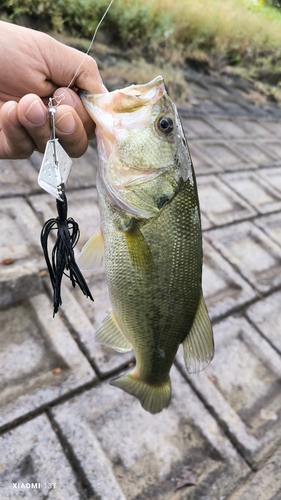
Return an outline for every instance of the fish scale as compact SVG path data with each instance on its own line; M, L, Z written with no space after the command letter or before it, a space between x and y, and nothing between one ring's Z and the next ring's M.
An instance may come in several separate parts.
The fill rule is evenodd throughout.
M186 367L190 372L201 371L213 357L213 340L212 329L202 294L202 238L199 206L195 175L186 142L176 108L166 93L162 78L158 77L148 84L131 87L100 96L82 95L83 102L96 123L99 163L97 182L101 220L101 234L88 243L82 251L81 261L91 262L89 255L92 247L97 248L97 239L102 238L104 246L105 268L112 309L96 333L96 340L122 352L134 348L136 364L134 371L111 380L112 384L139 398L143 408L155 414L168 406L171 396L171 384L169 372L179 346L182 342ZM160 118L164 117L163 128Z

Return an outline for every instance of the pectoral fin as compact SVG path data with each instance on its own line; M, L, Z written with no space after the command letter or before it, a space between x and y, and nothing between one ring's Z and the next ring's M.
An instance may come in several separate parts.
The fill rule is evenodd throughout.
M150 250L145 240L143 235L136 222L133 221L129 230L124 231L125 238L127 247L129 252L130 260L134 267L140 270L149 272L153 267L153 262Z
M124 352L132 350L132 346L123 333L120 328L113 314L110 312L103 321L99 328L96 332L94 337L96 342L101 343L99 344L107 345L113 348L119 352Z
M183 349L185 365L189 373L193 373L201 371L209 364L213 357L214 353L214 345L212 327L204 300L203 295L201 294L195 318L191 328L187 336L183 342Z
M89 239L82 249L81 253L79 254L77 259L77 263L81 270L91 270L101 265L103 257L104 251L104 242L102 232L98 231L94 236Z

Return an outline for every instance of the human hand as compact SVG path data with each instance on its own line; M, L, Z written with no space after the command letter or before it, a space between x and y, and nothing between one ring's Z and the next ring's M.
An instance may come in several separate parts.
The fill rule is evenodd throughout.
M57 41L46 34L0 21L1 52L0 57L1 72L0 79L0 158L28 158L35 149L43 153L46 143L50 136L50 121L46 105L50 97L64 95L64 99L57 109L56 120L56 135L59 139L61 144L71 157L81 156L87 148L88 140L94 136L94 124L85 109L75 91L59 87L69 85L79 65L84 58L84 54ZM83 62L73 83L77 88L81 88L93 93L101 93L106 91L101 79L96 62L88 55Z

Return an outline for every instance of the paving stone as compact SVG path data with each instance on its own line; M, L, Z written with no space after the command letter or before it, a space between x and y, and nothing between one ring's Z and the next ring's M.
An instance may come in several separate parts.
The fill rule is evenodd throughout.
M280 310L281 298L281 292L277 292L252 305L247 309L246 313L251 322L255 324L260 331L277 350L281 353L281 338L280 334L281 326L281 314Z
M199 150L198 149L195 142L190 141L188 145L189 147L190 153L194 167L196 176L197 175L206 174L220 172L222 171L222 168L217 164L216 164L209 159L206 155Z
M96 172L98 164L98 159L96 150L90 145L87 150L82 157L73 159L73 162L70 175L67 182L67 196L68 194L68 190L73 189L85 188L90 187L95 185ZM34 152L30 159L35 168L39 172L43 157L43 155L37 152ZM40 187L39 189L44 192Z
M272 136L270 129L266 126L265 122L261 123L257 120L253 118L247 117L241 117L243 118L239 118L239 122L244 129L248 132L248 134L252 135L256 137L268 137Z
M231 189L227 186L218 178L212 175L213 176L202 176L198 177L197 181L200 205L201 210L213 225L217 226L227 224L239 220L255 216L258 213L246 202Z
M195 139L196 139L196 135L188 126L185 119L181 118L181 122L184 130L185 136L188 142L188 146L190 142L191 141Z
M79 500L81 497L79 493L79 487L70 465L66 459L57 437L45 415L42 415L0 436L0 472L1 498L4 500L20 498L32 499L37 498L43 500L47 498L51 500Z
M248 99L245 99L246 103L247 101L248 115L252 118L254 118L258 120L263 121L264 119L271 118L270 115L267 110L267 99L265 96L261 96L253 87L248 94Z
M215 351L215 356L211 364L201 373L194 375L185 375L212 411L227 430L228 434L237 445L245 458L256 467L273 450L281 436L280 420L281 416L281 393L280 388L281 366L281 358L265 339L260 336L255 328L243 318L232 317L214 325ZM178 357L177 364L184 370L182 358Z
M38 268L31 263L27 262L20 266L4 266L0 264L0 308L9 306L26 298L35 295L42 291L42 282L38 272Z
M185 102L185 106L181 107L178 103L177 108L182 121L186 116L188 117L191 115L201 115L200 108L200 101L196 99L191 96L186 96ZM190 131L190 135L194 136L193 132Z
M41 290L41 281L39 277L39 271L44 265L43 253L39 241L41 230L41 226L29 205L23 198L8 198L1 201L1 206L0 229L1 233L0 256L0 288L1 292L0 303L0 307L5 307L24 298L33 295Z
M221 107L219 102L215 102L208 99L203 99L205 100L201 101L200 107L201 113L209 116L209 114L224 114L226 110Z
M171 500L176 484L176 478L180 477L185 465L195 469L199 476L196 486L185 488L177 494L180 499L212 499L224 498L243 477L248 473L249 469L227 439L223 435L218 426L177 370L173 366L172 371L173 395L170 407L157 415L152 415L142 409L137 399L105 383L101 384L66 403L52 408L51 412L64 437L70 445L94 491L104 500L134 499L143 500L150 498L165 500Z
M259 176L268 184L280 193L278 194L281 195L281 167L272 167L274 168L269 168L259 169Z
M246 132L245 130L237 121L233 120L229 117L218 116L214 116L210 118L209 119L220 132L225 136L233 137L234 138L238 138L242 137L245 138Z
M252 287L244 280L241 277L223 257L203 238L203 277L202 281L204 296L210 317L213 320L229 312L242 306L256 297L256 293Z
M244 104L237 103L237 99L236 101L228 100L223 100L219 103L225 111L226 111L228 115L232 116L241 116L246 115L248 111L248 107Z
M243 277L247 279L256 290L261 293L267 292L271 289L281 284L281 250L279 246L270 239L258 228L250 222L243 222L238 224L220 229L211 230L205 233L206 237L211 241L213 246L240 272Z
M237 85L232 82L231 84L233 89L234 89L236 94L239 98L239 101L242 102L247 102L245 103L251 102L251 91L252 89L248 87L244 87L243 85L237 84Z
M219 135L219 133L217 129L209 123L202 117L197 116L192 116L188 118L186 116L182 121L185 132L189 132L191 130L195 136L196 137L204 138L215 137Z
M202 98L203 96L207 96L208 94L208 87L204 85L204 83L199 81L199 79L195 80L195 81L189 78L185 78L188 85L188 88L194 96Z
M229 81L225 82L225 83L233 88L237 94L238 93L241 97L247 101L248 101L249 97L249 93L250 93L252 89L252 85L247 81L241 79L237 80L232 77L230 78L228 75L227 80Z
M270 105L267 103L265 107L265 110L267 114L267 116L272 117L279 119L281 118L281 111L280 107L279 107L275 105Z
M244 83L244 80L240 79L238 79L232 75L227 73L221 73L219 77L210 75L206 75L206 84L210 82L211 84L216 85L223 86L221 87L226 88L231 95L235 95L237 94L236 87L233 82L237 83L237 82L245 88L249 88L247 86L248 81Z
M272 141L274 140L268 141L269 140L265 141L261 141L261 143L260 143L265 151L267 151L268 150L270 154L274 156L279 164L281 160L281 148L280 141Z
M39 268L42 264L42 252L39 239L41 230L41 227L34 213L28 204L24 199L20 198L9 198L1 200L0 215L0 231L1 235L0 250L0 262L9 260L13 261L14 265L21 265L26 261L31 262Z
M252 475L249 481L228 498L231 500L251 500L254 498L261 500L279 500L281 497L281 477L280 473L281 463L281 450L280 448L267 460L262 469Z
M204 213L201 212L201 224L203 232L205 230L211 229L213 226L213 225L207 218Z
M281 209L281 193L271 186L261 178L260 174L255 174L257 173L249 171L247 172L243 172L223 174L219 177L257 210L259 213L263 214Z
M63 395L96 379L95 373L86 359L82 354L58 315L52 319L52 305L46 295L40 294L18 305L1 312L0 321L1 350L0 355L0 427L3 427L21 417L35 410L44 406Z
M280 212L277 213L261 217L260 217L254 220L255 225L259 227L273 240L280 246L281 246L281 231L280 216Z
M267 105L261 106L255 104L257 103L253 103L250 95L248 101L245 105L244 103L244 108L247 112L248 116L260 119L266 118L271 115L270 114L267 109Z
M217 80L212 82L208 81L208 89L215 95L225 98L225 97L229 97L233 92L231 88L227 88L227 86L218 83Z
M40 189L38 185L37 180L38 175L36 171L32 165L31 161L27 159L23 159L21 160L0 160L0 197L5 196L25 195Z
M205 156L221 167L224 171L229 170L237 170L249 168L255 168L253 163L248 162L241 154L241 156L228 146L226 142L220 141L197 141L196 144L197 148L203 152Z
M276 121L267 119L263 121L263 126L270 130L271 134L271 138L272 137L272 133L279 137L281 136L281 125L279 121Z
M252 162L257 165L260 166L270 165L276 161L276 156L270 153L267 149L265 152L260 145L254 141L236 141L233 145L237 151L241 154L241 156L247 160Z

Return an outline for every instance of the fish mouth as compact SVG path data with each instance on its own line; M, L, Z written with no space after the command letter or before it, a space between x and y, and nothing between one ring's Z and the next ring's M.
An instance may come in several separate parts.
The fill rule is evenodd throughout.
M121 92L128 95L135 96L141 98L150 99L153 95L153 90L159 85L164 86L163 76L159 75L149 82L144 84L133 84L123 89L118 89L114 91L106 93L98 94L94 94L87 91L83 89L78 89L78 95L82 100L88 97L92 97L103 96L109 94L113 94Z
M84 95L88 93L86 90L82 89L79 88L77 92L79 97L83 100Z
M99 95L97 94L92 94L87 91L83 89L81 89L79 88L77 92L78 95L82 101L84 105L87 100L87 96L91 96L90 95L94 97L95 95Z
M103 127L103 120L99 119L101 110L105 114L109 115L113 113L121 114L126 113L132 113L146 105L155 103L164 94L166 94L163 77L159 75L155 78L146 84L132 85L123 89L116 90L111 92L99 94L94 94L82 89L78 89L78 94L87 110L94 121Z

